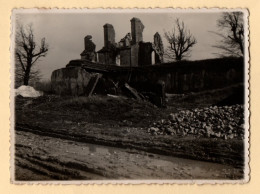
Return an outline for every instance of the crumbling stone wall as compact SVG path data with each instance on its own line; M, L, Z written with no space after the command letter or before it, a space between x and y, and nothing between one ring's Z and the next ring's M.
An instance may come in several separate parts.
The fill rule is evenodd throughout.
M121 39L119 43L118 44L119 47L130 47L131 45L132 40L131 33L127 33L125 37Z
M160 36L158 32L154 35L154 43L147 43L143 42L143 34L144 26L139 18L133 18L131 20L131 33L127 33L124 38L123 38L117 43L115 43L115 30L111 24L106 24L103 26L104 30L104 47L97 52L97 62L104 64L123 66L131 66L135 67L138 66L142 66L161 63L163 62L163 57L164 51L162 41Z
M89 91L89 84L92 77L97 75L97 73L93 73L87 72L87 71L80 67L66 67L68 68L64 68L53 71L51 78L52 90L55 94L62 95L71 95L75 96L86 95Z
M124 48L126 49L121 49L120 52L120 65L123 66L130 66L131 64L131 58L130 60L131 56L131 48Z
M139 45L139 66L144 66L151 65L152 63L152 52L153 50L152 43L146 42L148 43L140 42Z
M141 41L143 41L143 35L142 35L144 28L144 26L139 18L135 18L135 17L131 19L131 26L132 40L132 44L137 44Z
M140 90L146 90L146 87L161 80L165 83L165 88L166 92L171 93L182 93L195 92L220 88L226 87L234 84L243 83L244 81L244 63L243 58L221 58L219 59L212 59L197 61L183 61L152 66L144 66L141 71L133 71L131 80L132 85Z
M81 59L82 59L94 62L95 60L96 62L96 53L95 48L96 50L96 46L92 41L92 37L91 35L87 35L84 39L84 43L85 47L84 51L81 54Z
M155 63L160 64L158 63L163 63L164 48L162 40L160 35L157 31L154 36L154 41L153 48L156 53L155 56Z
M139 44L135 44L137 45L132 45L131 48L131 66L138 66L139 64Z
M98 52L99 62L100 63L108 65L116 65L116 55L115 51L111 51L111 49L107 49L106 51L105 49L103 50Z
M51 80L54 92L57 94L78 95L84 95L87 93L90 81L94 77L99 73L106 77L106 80L111 80L115 83L123 83L128 82L130 86L141 92L143 91L148 92L153 92L156 87L154 87L160 83L164 83L164 88L167 93L185 93L222 88L236 84L244 83L244 62L242 58L221 58L219 59L212 59L197 61L183 61L171 63L165 63L160 65L136 67L135 68L123 67L117 67L109 66L105 67L101 64L97 65L94 63L79 60L70 62L66 68L55 70L52 74Z
M104 47L100 50L98 52L98 57L99 63L116 65L116 58L117 54L116 51L115 36L115 32L113 26L110 24L106 24L103 26L104 30Z
M106 24L103 26L104 30L104 47L108 48L111 45L115 44L115 31L112 25L110 24Z

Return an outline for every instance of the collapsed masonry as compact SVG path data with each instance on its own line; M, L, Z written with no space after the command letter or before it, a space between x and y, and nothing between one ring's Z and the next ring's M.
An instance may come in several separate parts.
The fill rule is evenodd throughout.
M51 78L53 92L60 95L72 95L76 96L81 95L90 96L93 92L101 94L117 94L122 93L127 94L137 99L141 100L145 98L141 93L137 91L128 84L130 80L134 67L148 66L155 64L161 64L163 61L164 48L161 38L158 32L154 35L154 43L148 42L143 42L143 34L144 26L139 18L131 18L131 33L127 33L125 37L121 39L117 44L115 41L115 32L114 27L110 24L106 24L103 26L104 30L104 45L102 49L96 52L96 45L93 43L91 35L87 35L84 39L84 44L85 48L81 55L81 60L74 60L70 61L66 68L59 69L54 71ZM164 85L159 81L154 84L152 93L156 93L152 98L153 101L160 106L163 104L164 90Z
M160 36L158 32L154 35L154 43L148 42L143 42L143 34L144 26L139 18L131 18L131 33L127 33L125 37L121 39L117 44L115 41L115 32L114 27L110 24L106 24L103 26L104 30L104 47L100 50L96 52L95 50L96 48L95 44L92 41L92 36L88 35L85 38L85 50L81 54L81 59L99 63L104 64L123 66L144 66L162 63L163 59L164 50L162 41Z
M81 55L81 59L76 60L72 60L63 68L53 71L51 78L52 87L52 91L57 94L62 95L89 96L93 94L104 94L127 95L139 99L146 99L159 106L165 106L165 93L181 94L191 92L196 92L226 87L243 82L244 76L244 65L243 58L228 58L210 59L198 61L184 61L169 63L163 63L163 45L159 33L154 34L154 43L147 42L143 42L143 34L144 26L138 17L131 20L131 34L129 33L117 43L115 41L115 30L111 24L104 24L104 47L96 53L96 46L92 41L92 36L86 36L84 40L85 48Z

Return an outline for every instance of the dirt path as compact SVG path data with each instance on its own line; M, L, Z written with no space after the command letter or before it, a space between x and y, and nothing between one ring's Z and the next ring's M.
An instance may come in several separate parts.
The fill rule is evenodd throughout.
M158 154L169 155L184 158L223 164L238 167L243 171L244 165L244 145L243 140L234 138L227 140L220 138L210 138L193 135L162 135L164 134L153 135L148 133L148 127L154 123L168 117L170 113L177 113L183 110L189 110L197 107L208 107L204 104L196 103L189 103L185 105L176 104L165 109L157 108L147 102L139 101L132 99L118 98L95 96L88 98L81 97L77 98L67 97L62 97L51 95L47 95L33 99L18 97L16 98L15 115L16 120L15 129L17 131L31 132L37 135L46 136L53 138L59 138L79 142L95 144L123 148L130 148Z
M15 156L16 170L16 180L74 180L78 179L85 180L114 179L237 179L242 178L243 174L241 170L231 166L207 162L192 160L160 155L132 149L123 149L79 142L46 136L40 136L29 132L21 131L16 131L16 142L15 146L16 150Z

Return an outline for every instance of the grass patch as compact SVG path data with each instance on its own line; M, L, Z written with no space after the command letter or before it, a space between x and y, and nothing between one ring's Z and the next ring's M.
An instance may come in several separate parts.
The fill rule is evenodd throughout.
M50 80L38 82L35 84L35 88L36 90L44 92L46 94L51 94L52 92L51 81Z

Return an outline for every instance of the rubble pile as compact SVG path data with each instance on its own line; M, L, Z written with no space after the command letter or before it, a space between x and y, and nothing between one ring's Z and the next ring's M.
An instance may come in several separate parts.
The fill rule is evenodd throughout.
M235 138L239 139L243 139L244 135L244 109L243 105L235 105L231 106L222 106L224 107L213 106L201 109L197 108L192 110L183 110L177 113L171 113L168 119L163 119L157 122L153 123L151 127L148 128L148 133L155 135L179 135L183 136L188 135L193 135L205 137L221 138L226 139L231 139Z

